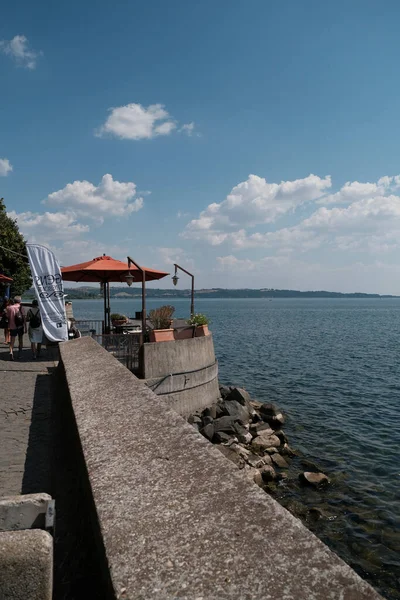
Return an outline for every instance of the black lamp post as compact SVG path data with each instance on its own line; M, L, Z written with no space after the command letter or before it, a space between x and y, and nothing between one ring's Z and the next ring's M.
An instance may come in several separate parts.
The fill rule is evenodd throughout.
M188 271L177 264L174 264L175 268L175 273L172 279L174 286L176 286L179 278L177 274L177 270L179 269L191 277L192 281L191 290L191 307L190 311L192 317L194 314L194 275L189 272Z
M127 257L128 263L128 267L130 268L132 263L142 274L142 339L144 343L144 338L146 330L146 287L145 283L146 279L146 271L140 266L130 257ZM130 271L126 277L127 286L131 286L134 278Z

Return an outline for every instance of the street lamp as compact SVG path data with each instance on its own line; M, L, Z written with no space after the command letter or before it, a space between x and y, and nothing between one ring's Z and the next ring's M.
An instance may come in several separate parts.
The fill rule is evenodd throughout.
M129 270L132 264L138 269L142 276L142 340L144 343L144 338L146 331L146 284L145 286L146 278L146 272L144 268L143 268L137 263L129 256L127 257L128 265ZM133 275L129 272L126 278L128 286L130 286L134 279Z
M179 269L191 277L192 281L191 290L191 307L190 311L192 317L194 314L194 275L182 267L177 264L174 264L175 268L175 273L172 279L174 286L176 286L178 282L179 277L177 275L177 270Z
M178 282L179 277L177 275L177 265L175 265L175 273L173 277L172 276L173 285L176 286Z

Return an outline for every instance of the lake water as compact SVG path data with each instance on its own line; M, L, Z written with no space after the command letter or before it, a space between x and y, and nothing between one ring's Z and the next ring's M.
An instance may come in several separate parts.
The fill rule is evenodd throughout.
M220 371L220 382L244 386L257 400L275 402L288 417L285 428L290 444L298 453L291 463L288 480L277 487L273 494L284 505L293 507L294 502L321 509L323 518L308 522L308 526L363 577L367 579L388 598L400 600L400 301L396 299L198 299L195 312L204 312L210 319ZM313 491L297 486L298 471L307 469L303 459L310 460L330 477L332 483L326 491ZM73 300L75 318L102 318L102 300ZM141 308L139 300L112 300L111 311L131 315ZM190 307L188 299L173 299L177 317L188 315ZM149 300L148 309L165 304L165 299Z

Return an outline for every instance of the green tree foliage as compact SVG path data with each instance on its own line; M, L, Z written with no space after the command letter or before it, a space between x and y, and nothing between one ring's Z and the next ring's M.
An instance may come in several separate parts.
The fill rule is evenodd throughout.
M3 197L0 200L0 245L8 250L0 249L0 272L12 278L11 291L12 295L21 295L32 286L32 282L28 260L17 254L26 256L26 242L23 237L18 228L17 221L7 216L6 208Z

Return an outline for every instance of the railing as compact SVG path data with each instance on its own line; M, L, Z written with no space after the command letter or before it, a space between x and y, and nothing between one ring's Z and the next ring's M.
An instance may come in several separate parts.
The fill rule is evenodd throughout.
M100 345L114 356L114 357L131 371L137 374L141 373L140 357L141 339L141 333L128 333L124 334L111 334L91 335Z
M102 335L104 331L104 320L93 319L89 320L77 319L79 320L73 320L73 323L78 330L80 331L82 336Z

